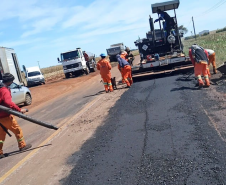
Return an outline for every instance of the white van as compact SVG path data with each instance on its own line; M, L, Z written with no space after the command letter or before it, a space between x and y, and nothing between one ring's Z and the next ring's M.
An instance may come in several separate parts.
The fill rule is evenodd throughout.
M43 74L41 72L40 68L37 66L33 67L26 68L26 77L28 86L30 86L38 84L45 84L45 80Z

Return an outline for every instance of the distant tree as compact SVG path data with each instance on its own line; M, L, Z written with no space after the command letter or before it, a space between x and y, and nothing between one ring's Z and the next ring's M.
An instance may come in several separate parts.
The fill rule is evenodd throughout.
M179 33L184 33L185 35L188 31L188 29L182 25L178 27Z

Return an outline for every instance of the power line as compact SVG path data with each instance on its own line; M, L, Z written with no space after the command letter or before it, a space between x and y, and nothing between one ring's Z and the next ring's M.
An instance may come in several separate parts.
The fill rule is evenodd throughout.
M216 8L209 11L208 13L209 13L221 6L225 3L226 3L226 1L223 2L216 7Z
M202 13L195 18L202 16L204 15L202 14L207 14L211 12L219 7L225 3L226 3L226 0L220 0L220 1L210 8Z
M217 6L225 0L220 0L219 2L214 5L214 6L203 12L204 13L205 13L211 10L212 9L216 8L216 6Z

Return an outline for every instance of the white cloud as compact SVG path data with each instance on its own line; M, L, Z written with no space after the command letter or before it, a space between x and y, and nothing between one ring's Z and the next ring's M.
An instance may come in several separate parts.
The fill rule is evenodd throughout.
M0 41L0 45L4 46L5 47L15 47L29 44L33 44L35 45L37 43L46 40L43 38L37 38L35 39L25 39L13 41L1 42Z

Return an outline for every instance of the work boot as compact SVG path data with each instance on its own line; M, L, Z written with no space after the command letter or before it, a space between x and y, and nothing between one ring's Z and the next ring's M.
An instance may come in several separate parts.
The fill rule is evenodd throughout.
M213 73L216 74L217 72L216 67L213 67Z
M205 86L208 87L210 86L210 84L209 80L205 80Z
M198 81L195 85L195 87L198 87L199 86L199 82Z
M28 144L24 147L19 149L20 151L24 151L32 147L32 145L30 144Z

